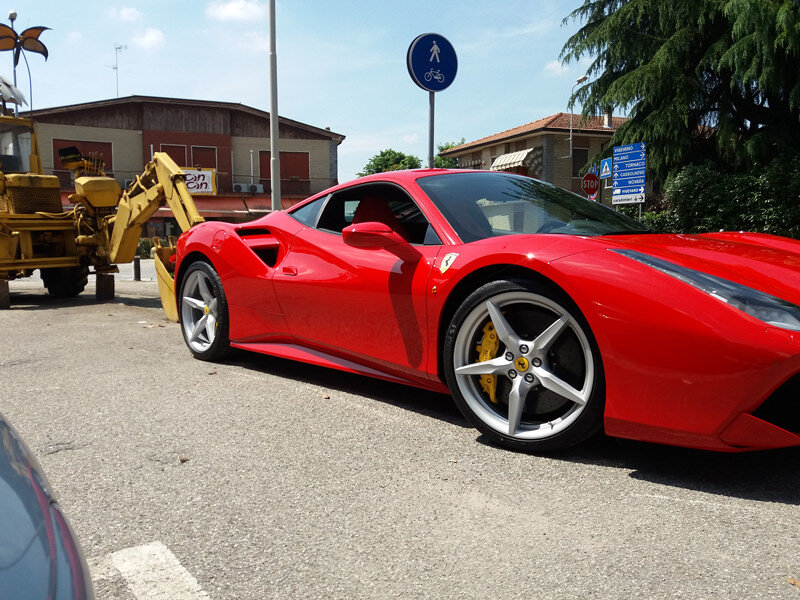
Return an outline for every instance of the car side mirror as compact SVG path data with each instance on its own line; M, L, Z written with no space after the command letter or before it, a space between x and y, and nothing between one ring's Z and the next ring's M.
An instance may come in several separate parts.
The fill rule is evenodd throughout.
M408 241L385 223L368 221L348 226L342 230L343 240L347 245L363 249L384 249L394 254L405 261L415 261L421 258L420 252L410 245Z

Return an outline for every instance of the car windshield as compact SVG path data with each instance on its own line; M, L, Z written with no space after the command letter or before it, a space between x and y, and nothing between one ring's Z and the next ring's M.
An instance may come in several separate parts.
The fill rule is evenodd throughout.
M590 201L553 185L523 176L488 171L479 173L475 172L453 173L422 177L416 181L448 221L465 243L500 235L545 233L592 236L648 232L646 228L636 221L598 203Z

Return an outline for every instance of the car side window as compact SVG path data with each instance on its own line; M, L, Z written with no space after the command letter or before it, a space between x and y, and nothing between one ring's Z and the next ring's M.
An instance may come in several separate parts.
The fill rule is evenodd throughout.
M317 217L321 209L329 195L327 195L288 213L289 215L305 225L312 227L316 226Z
M352 224L370 221L382 222L388 225L412 244L431 245L438 245L442 242L415 202L399 187L389 184L369 184L348 189L333 194L323 209L317 224L317 228L328 232L341 234L342 229Z

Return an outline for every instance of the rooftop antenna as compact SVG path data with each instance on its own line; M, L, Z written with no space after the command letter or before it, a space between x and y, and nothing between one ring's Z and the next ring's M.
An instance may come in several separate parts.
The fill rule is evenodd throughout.
M116 88L116 97L119 98L119 93L118 60L119 54L123 51L127 49L127 45L118 44L114 46L115 52L115 62L113 66L108 65L115 72Z

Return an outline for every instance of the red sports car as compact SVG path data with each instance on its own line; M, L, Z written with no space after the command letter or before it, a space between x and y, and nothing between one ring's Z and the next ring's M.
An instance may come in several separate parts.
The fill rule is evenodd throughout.
M233 347L340 369L451 394L464 416L489 438L512 448L540 452L570 447L602 429L611 436L724 451L800 446L800 241L753 233L666 235L648 233L637 221L549 184L526 177L489 171L416 170L373 175L331 188L295 206L245 224L206 222L179 237L175 285L183 334L191 353L203 360L221 359Z

